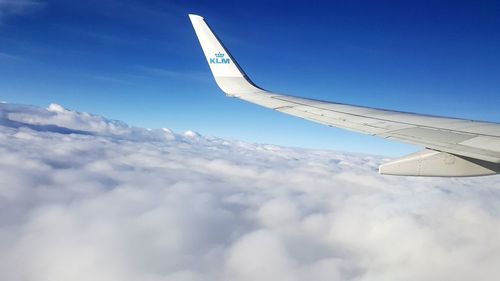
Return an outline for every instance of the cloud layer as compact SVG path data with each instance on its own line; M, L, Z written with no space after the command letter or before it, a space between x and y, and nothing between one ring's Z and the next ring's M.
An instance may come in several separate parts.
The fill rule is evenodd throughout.
M385 160L381 157L257 144L201 136L193 132L176 134L167 129L150 130L138 128L90 114L71 111L54 104L46 109L0 103L0 280L68 280L445 280L491 280L500 274L500 177L450 179L379 176L376 167Z

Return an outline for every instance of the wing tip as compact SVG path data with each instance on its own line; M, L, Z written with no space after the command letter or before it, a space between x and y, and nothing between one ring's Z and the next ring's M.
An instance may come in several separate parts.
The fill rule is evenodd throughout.
M198 19L204 20L205 19L201 16L196 14L188 14L188 15L191 20Z

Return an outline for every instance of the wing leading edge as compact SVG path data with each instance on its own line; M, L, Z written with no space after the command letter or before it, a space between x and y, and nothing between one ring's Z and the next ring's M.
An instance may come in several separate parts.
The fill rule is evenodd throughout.
M333 127L337 127L357 132L413 144L425 147L424 151L381 165L380 170L381 174L421 176L471 176L488 175L500 173L500 124L494 123L443 117L424 115L323 101L279 94L267 91L257 86L252 82L201 16L195 15L189 15L194 28L210 68L217 84L226 95L239 98L255 104L298 117Z

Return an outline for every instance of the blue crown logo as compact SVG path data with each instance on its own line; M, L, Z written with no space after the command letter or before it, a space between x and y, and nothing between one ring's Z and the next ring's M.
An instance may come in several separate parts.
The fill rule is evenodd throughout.
M213 58L209 58L209 63L212 64L230 64L230 58L224 58L225 54L220 52L214 54L215 57Z

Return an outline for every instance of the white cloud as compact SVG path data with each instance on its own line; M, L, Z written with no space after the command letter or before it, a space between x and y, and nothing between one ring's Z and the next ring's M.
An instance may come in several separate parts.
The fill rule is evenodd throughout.
M205 137L193 132L176 134L167 129L141 129L90 114L71 111L54 104L47 109L0 103L0 270L1 280L316 280L490 280L500 274L500 185L497 177L445 179L379 176L376 166L385 159L374 156L282 147Z

